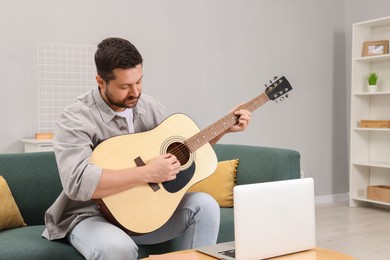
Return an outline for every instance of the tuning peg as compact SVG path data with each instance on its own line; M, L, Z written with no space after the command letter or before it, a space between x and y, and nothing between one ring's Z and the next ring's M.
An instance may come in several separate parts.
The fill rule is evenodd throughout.
M269 80L270 84L272 84L272 80Z
M268 85L266 84L264 84L267 89Z
M274 76L273 79L274 81L278 79L278 76Z

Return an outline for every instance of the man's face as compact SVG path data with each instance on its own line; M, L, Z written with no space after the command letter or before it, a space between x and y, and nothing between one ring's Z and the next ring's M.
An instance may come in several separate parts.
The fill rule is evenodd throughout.
M113 70L115 76L115 80L110 80L108 84L97 74L96 79L100 88L100 93L105 102L115 111L119 112L124 110L126 108L131 108L135 107L142 93L142 76L143 78L142 65L140 64L135 67L128 69L123 69L117 68Z

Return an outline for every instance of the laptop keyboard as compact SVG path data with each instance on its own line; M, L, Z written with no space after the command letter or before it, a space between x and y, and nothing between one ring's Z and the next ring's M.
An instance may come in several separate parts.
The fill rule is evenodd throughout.
M219 254L227 256L234 258L235 258L235 249L231 249L229 250L218 252Z

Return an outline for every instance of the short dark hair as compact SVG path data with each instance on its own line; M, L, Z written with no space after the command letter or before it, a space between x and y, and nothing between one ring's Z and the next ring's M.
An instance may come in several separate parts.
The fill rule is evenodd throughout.
M115 79L115 75L113 74L112 70L116 68L124 68L122 69L133 68L141 63L142 65L143 60L141 55L134 45L127 40L120 38L116 38L115 37L104 39L100 44L99 42L98 48L95 54L95 62L98 75L104 80L108 83L111 80Z

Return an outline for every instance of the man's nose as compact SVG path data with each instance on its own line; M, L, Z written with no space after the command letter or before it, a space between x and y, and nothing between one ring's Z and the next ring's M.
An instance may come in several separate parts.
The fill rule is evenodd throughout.
M134 87L129 88L129 92L128 94L129 96L138 97L140 93L140 89L134 86Z

